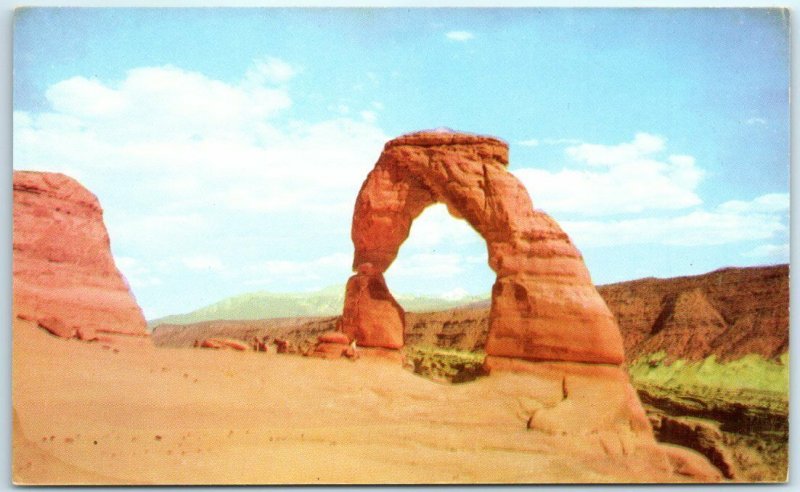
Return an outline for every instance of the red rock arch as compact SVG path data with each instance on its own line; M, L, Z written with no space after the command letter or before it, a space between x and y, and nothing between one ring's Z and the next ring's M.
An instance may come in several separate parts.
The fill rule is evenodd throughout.
M374 168L367 177L357 197L352 226L352 238L355 248L353 267L357 273L348 280L341 329L361 346L398 349L403 345L404 313L387 288L383 275L397 256L399 248L409 235L411 223L429 205L442 202L452 215L465 219L486 240L490 266L497 275L492 291L489 332L486 348L487 355L539 360L621 364L623 360L622 338L614 318L593 285L581 255L555 221L543 212L535 210L524 186L508 170L508 145L496 138L444 131L412 133L389 141Z

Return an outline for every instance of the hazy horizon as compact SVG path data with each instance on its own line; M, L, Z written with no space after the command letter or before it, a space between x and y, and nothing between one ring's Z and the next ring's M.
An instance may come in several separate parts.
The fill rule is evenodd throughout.
M115 259L148 319L187 312L247 291L306 292L344 283L351 274L350 223L357 191L388 140L404 133L441 126L500 137L510 145L510 169L526 186L535 206L554 216L582 252L595 283L699 274L725 267L778 264L789 262L789 23L780 9L91 9L32 8L17 10L14 41L14 169L65 172L99 196ZM488 293L494 280L482 239L463 221L451 218L441 204L424 211L385 278L392 292L433 296Z

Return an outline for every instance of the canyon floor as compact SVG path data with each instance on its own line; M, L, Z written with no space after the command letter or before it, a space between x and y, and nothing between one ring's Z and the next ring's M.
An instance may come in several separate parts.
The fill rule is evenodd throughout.
M570 399L562 402L562 381L536 375L503 372L458 385L436 383L403 370L396 360L366 356L356 361L315 359L292 355L155 347L147 337L116 336L110 341L89 343L53 337L29 322L15 319L13 341L13 479L16 484L199 484L480 483L633 482L684 482L714 475L701 458L686 449L656 444L651 438L614 423L617 388L578 374L570 380ZM594 417L569 410L596 406L597 426L591 431ZM527 419L539 409L543 426L528 429Z

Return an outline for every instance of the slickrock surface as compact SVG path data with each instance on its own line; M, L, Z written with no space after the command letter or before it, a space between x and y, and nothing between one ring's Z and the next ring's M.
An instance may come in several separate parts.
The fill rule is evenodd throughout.
M20 171L15 171L13 177L13 299L18 316L59 328L48 331L70 337L77 334L86 339L91 339L96 331L137 334L146 334L146 324L142 312L132 295L126 282L115 265L110 250L110 240L103 221L103 211L96 197L73 179L61 174Z
M13 448L12 477L18 484L271 484L440 483L671 482L719 479L719 472L703 457L681 448L659 446L631 406L631 392L618 368L603 375L600 364L587 373L574 363L533 364L530 373L500 372L460 385L438 384L405 371L397 361L375 357L333 360L250 351L157 348L142 337L118 337L114 352L93 344L54 338L25 320L15 320L12 354Z
M378 161L362 186L356 201L352 227L352 239L355 246L354 268L358 273L349 280L341 329L358 340L359 345L395 348L402 343L403 317L393 315L376 330L369 312L398 307L383 283L383 274L396 257L400 246L408 236L412 221L430 204L445 203L452 215L466 219L487 242L490 266L498 275L492 291L492 302L486 351L490 355L528 359L620 364L624 360L622 339L613 317L593 285L580 253L554 220L541 211L535 210L524 187L515 176L507 171L508 145L496 138L438 130L405 135L387 143ZM376 288L354 287L366 283Z

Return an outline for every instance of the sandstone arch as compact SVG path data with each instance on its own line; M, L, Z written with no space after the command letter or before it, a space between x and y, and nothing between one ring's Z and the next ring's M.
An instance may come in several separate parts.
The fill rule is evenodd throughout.
M412 221L430 204L443 202L453 216L464 218L486 240L490 266L497 275L492 291L489 334L486 346L486 355L536 360L621 364L623 360L622 338L614 318L593 285L581 255L555 221L543 212L535 210L524 186L508 170L508 145L496 138L446 131L427 131L402 136L387 143L377 163L364 182L356 200L351 234L355 249L353 267L356 272L347 283L341 329L361 346L398 349L403 345L404 313L387 288L383 274L396 258L399 248L408 236Z

